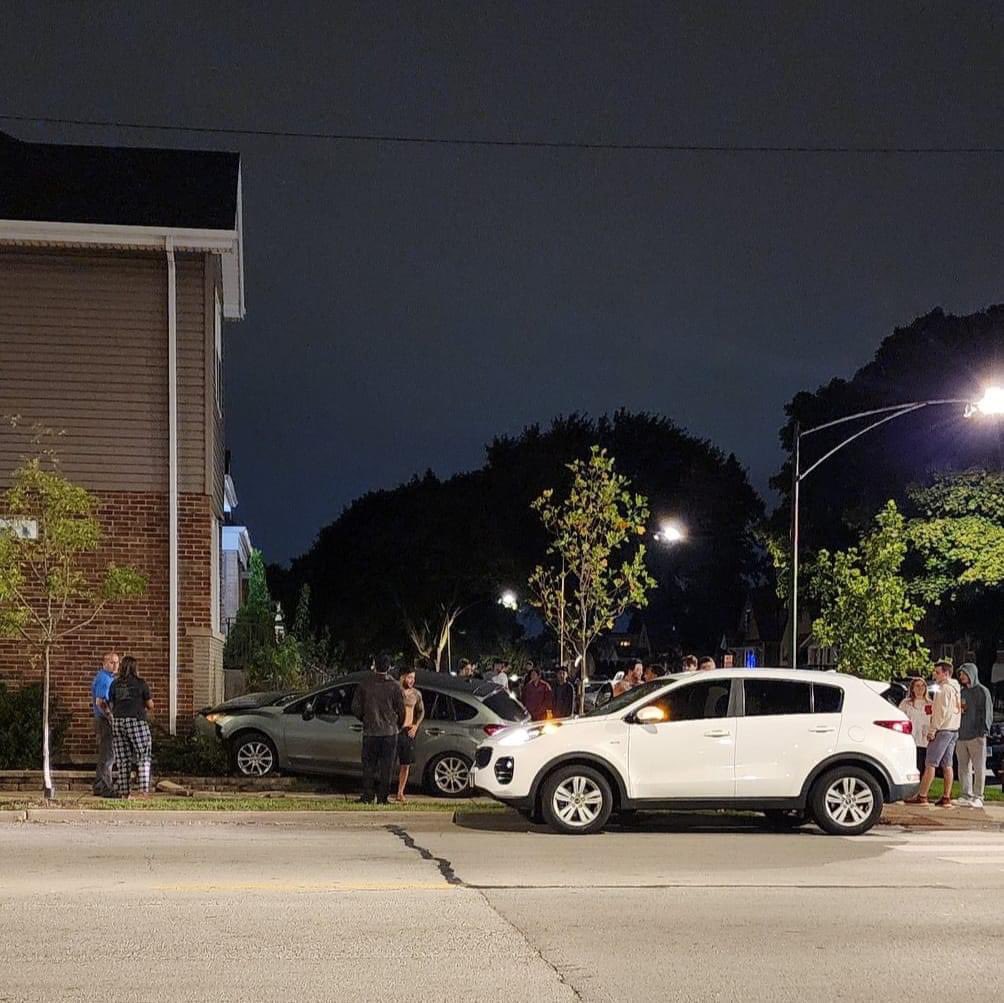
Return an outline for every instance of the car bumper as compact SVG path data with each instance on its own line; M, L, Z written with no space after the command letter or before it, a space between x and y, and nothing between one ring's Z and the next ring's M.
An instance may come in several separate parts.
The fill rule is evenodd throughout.
M890 784L889 796L886 803L894 803L914 796L919 790L919 782L910 782L903 784Z
M473 791L484 793L504 803L520 806L516 802L529 801L536 770L535 766L519 755L519 747L510 748L481 745L475 755L475 765L469 773L469 784Z

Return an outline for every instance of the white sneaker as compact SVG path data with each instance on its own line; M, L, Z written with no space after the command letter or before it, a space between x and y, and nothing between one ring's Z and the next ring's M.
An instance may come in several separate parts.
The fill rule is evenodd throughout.
M963 807L971 807L973 799L968 795L961 795L955 799L956 806Z
M975 797L968 801L968 806L975 809L983 809L984 803L982 799L977 797Z

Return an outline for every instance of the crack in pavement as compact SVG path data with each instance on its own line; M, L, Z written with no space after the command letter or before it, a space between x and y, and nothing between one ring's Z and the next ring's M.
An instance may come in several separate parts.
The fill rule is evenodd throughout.
M567 979L565 975L530 939L526 932L517 924L498 909L486 893L492 886L483 887L468 884L457 875L451 862L447 858L436 856L426 847L419 845L414 838L402 825L386 825L385 829L403 842L406 847L418 853L422 859L435 863L444 879L449 885L463 888L473 892L481 899L490 911L515 932L525 944L530 952L534 955L555 974L560 983L568 989L576 1000L583 1000L581 992Z
M435 862L444 879L449 885L465 887L465 883L457 876L450 861L444 858L435 856L431 851L417 843L404 827L396 825L388 825L384 828L399 839L410 849L414 850L425 860Z

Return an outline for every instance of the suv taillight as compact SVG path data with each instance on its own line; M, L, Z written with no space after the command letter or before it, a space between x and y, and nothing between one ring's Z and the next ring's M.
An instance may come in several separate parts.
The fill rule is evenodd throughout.
M490 737L507 727L506 725L498 724L489 724L483 726L483 730L486 735Z
M876 725L906 735L911 735L913 730L912 723L908 720L880 720L873 723Z

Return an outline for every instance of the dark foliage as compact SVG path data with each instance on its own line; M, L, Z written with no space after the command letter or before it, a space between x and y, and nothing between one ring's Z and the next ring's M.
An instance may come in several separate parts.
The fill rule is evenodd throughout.
M0 682L0 769L39 769L42 761L42 684L31 684L12 691ZM53 698L50 710L50 729L51 760L59 762L59 752L68 721Z
M376 649L408 650L404 617L432 617L438 604L455 602L470 607L456 622L454 654L476 654L513 638L514 618L493 601L500 588L513 587L525 595L527 578L548 544L530 504L546 486L562 490L569 475L564 465L587 454L592 443L606 448L637 490L650 498L653 530L661 518L672 516L688 526L688 542L668 551L653 544L649 566L659 585L644 616L654 643L662 651L678 643L709 650L734 623L748 584L763 571L750 529L762 515L762 505L736 459L683 432L664 417L620 411L596 420L578 414L556 419L548 430L533 425L516 437L499 437L489 446L483 468L442 481L429 472L393 490L371 492L352 503L335 522L322 529L311 551L294 561L289 570L269 568L269 584L286 609L293 609L302 583L311 585L315 625L329 627L332 637L344 643L348 659L360 659Z
M153 746L153 767L157 775L171 774L197 776L221 776L228 774L229 766L226 751L220 742L197 734L171 736L163 733L154 735Z

